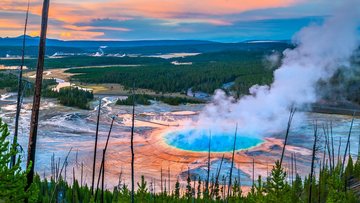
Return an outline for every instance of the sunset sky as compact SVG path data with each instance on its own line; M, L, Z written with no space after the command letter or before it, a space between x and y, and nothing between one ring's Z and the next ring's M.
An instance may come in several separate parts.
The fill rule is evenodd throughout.
M324 17L328 16L341 0L216 0L51 0L48 37L66 40L72 40L76 39L87 40L128 40L151 39L198 39L228 42L234 42L255 39L263 40L268 39L290 39L293 34L302 27L311 23L320 23ZM0 37L12 37L22 35L27 0L0 0ZM42 0L31 0L29 27L28 35L39 36L39 29Z

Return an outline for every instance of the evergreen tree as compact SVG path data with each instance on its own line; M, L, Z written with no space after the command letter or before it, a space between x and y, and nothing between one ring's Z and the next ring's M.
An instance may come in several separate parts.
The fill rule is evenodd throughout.
M201 193L202 195L201 188L202 184L201 177L199 177L197 191L197 198L200 199L201 199Z
M192 197L192 191L191 182L190 173L188 173L187 181L186 190L186 195L185 193L186 198L191 199Z
M291 190L291 202L295 203L297 202L301 202L300 199L302 195L303 191L303 187L301 177L297 174L296 173L296 177L293 183Z
M21 158L19 155L17 158L15 164L10 169L9 164L12 156L17 156L18 154L18 145L16 144L10 146L8 139L9 135L10 135L7 124L3 123L0 118L0 200L7 202L22 202L28 198L29 202L36 202L39 192L36 184L32 184L30 188L26 192L25 189L27 182L26 176L29 170L23 171L21 168Z
M174 196L175 194L175 199L179 199L180 197L180 184L178 178L175 185L175 191Z
M136 184L138 185L138 188L137 193L138 201L142 202L146 200L147 194L148 194L147 183L145 180L144 176L142 174L141 178L141 182Z
M282 167L280 166L280 162L276 160L275 166L274 166L268 179L267 180L265 190L267 194L267 201L270 202L290 202L290 196L289 194L290 188L286 181L286 172L284 172Z

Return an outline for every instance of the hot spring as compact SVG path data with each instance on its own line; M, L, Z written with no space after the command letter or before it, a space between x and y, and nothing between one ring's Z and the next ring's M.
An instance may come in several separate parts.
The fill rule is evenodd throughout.
M203 132L192 129L192 130L175 131L165 134L164 138L166 143L171 146L184 150L198 152L208 152L209 141L210 137L208 132ZM233 150L234 144L234 133L217 133L211 135L211 152L228 152ZM254 136L241 134L237 134L236 141L235 150L243 150L251 148L263 143L262 139Z

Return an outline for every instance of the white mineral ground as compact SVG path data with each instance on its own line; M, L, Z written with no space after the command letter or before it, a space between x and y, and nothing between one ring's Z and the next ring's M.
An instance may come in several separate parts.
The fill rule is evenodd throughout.
M164 134L177 129L185 122L196 118L198 112L202 110L203 105L191 105L171 106L160 103L156 103L150 106L136 106L135 139L135 162L136 180L140 180L140 176L144 175L148 182L156 181L156 190L160 192L160 171L163 167L163 178L168 180L168 168L170 168L171 189L175 186L175 181L179 178L181 184L185 184L188 167L195 176L201 176L203 181L206 177L207 153L184 151L168 145L163 138ZM96 109L88 111L62 106L52 99L43 99L41 107L36 159L36 171L42 176L51 177L50 159L54 152L56 161L60 158L62 162L70 148L73 148L69 158L67 169L67 180L72 181L72 170L74 166L76 178L80 181L81 162L84 164L84 183L90 185L96 120ZM131 107L114 105L117 97L110 96L104 98L102 106L99 140L97 156L97 178L100 161L111 121L111 116L117 115L115 124L112 132L106 157L106 187L110 189L118 183L120 170L123 171L122 181L129 185L131 164L130 146ZM344 151L345 142L349 129L351 117L347 116L307 113L307 120L298 127L291 129L284 165L290 173L289 157L291 153L296 153L297 161L297 172L304 177L310 172L311 149L313 142L313 121L317 120L319 126L331 120L333 124L335 151L337 157L338 140L342 138L342 151ZM234 176L237 177L237 168L241 169L241 182L246 192L252 181L252 161L255 160L255 179L259 176L266 177L275 161L280 158L283 140L284 132L260 136L265 140L262 144L247 150L236 151ZM21 154L25 158L29 131L29 120L31 112L30 98L26 98L24 102L23 109L21 113L19 143L24 150ZM13 130L16 94L11 94L1 95L0 104L0 116L9 126ZM359 120L355 119L351 142L351 153L356 157L357 153L359 129ZM215 172L223 153L212 153L212 162L211 173ZM227 160L224 164L222 174L227 175L230 167L231 151L224 154ZM323 153L319 151L316 168L322 159ZM96 106L96 102L92 102L92 106ZM319 146L324 146L322 140ZM78 152L77 163L75 157ZM284 131L287 126L284 122Z

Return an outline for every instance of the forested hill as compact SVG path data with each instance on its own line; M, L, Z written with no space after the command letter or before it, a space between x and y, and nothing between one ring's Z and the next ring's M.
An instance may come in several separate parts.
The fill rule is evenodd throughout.
M64 41L52 39L47 39L47 47L46 54L50 56L56 53L77 54L94 54L102 47L105 54L127 54L148 55L152 55L168 53L204 53L234 50L243 51L257 51L273 49L277 50L280 49L282 50L292 46L288 41L273 41L226 43L196 40L159 40L137 41ZM0 38L0 57L5 57L6 55L15 56L21 55L21 50L22 36L15 38ZM27 37L26 46L26 55L30 57L34 57L37 55L38 47L38 37Z
M129 47L152 46L167 46L184 45L207 44L216 44L216 42L207 41L203 40L149 40L127 41L107 41L101 40L97 41L83 40L75 40L67 41L55 39L47 39L47 46L68 47L97 47L101 46L122 47ZM0 38L0 46L21 46L22 44L23 36L17 36L19 37L9 38L11 37ZM39 43L39 37L26 36L26 42L28 46L37 46Z
M73 82L91 83L95 84L102 83L118 83L130 89L135 81L138 88L150 89L159 93L180 92L184 93L190 88L195 91L201 91L212 94L214 90L220 88L226 83L235 82L232 88L239 95L247 92L250 87L255 84L269 84L272 80L272 70L263 65L264 55L273 53L270 51L263 52L231 51L219 52L198 55L193 57L178 58L170 59L173 61L175 60L192 63L192 65L174 65L170 63L162 63L138 66L134 67L80 68L70 69L66 71L75 75L71 78Z

